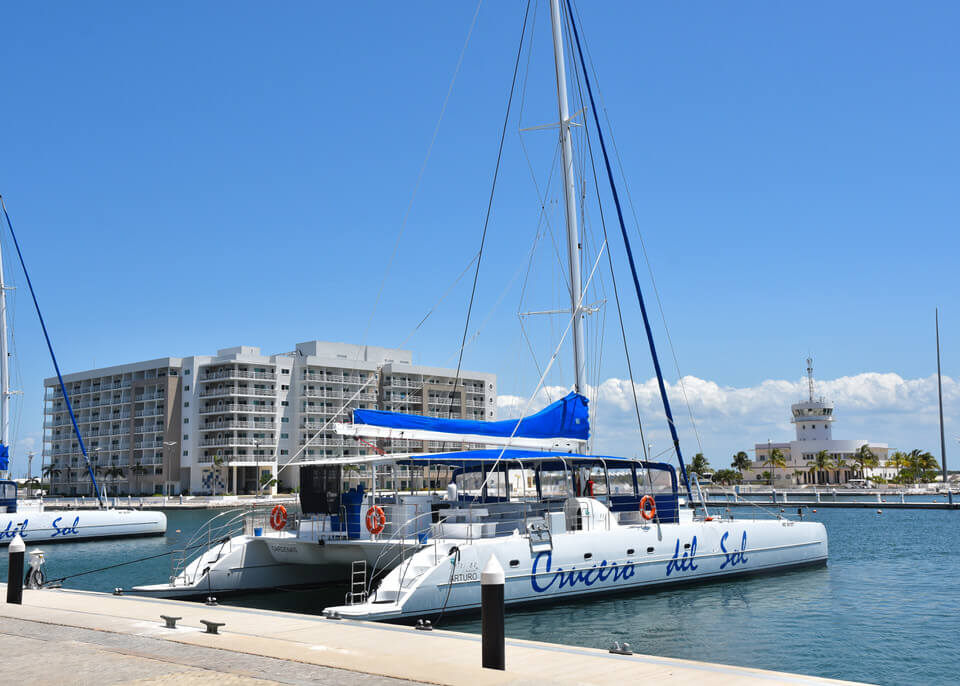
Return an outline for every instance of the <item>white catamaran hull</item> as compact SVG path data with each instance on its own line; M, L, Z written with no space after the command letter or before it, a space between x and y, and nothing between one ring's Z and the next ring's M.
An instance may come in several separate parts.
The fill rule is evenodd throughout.
M321 542L301 539L296 534L282 532L261 536L239 535L212 546L185 567L170 583L138 586L131 590L133 594L167 598L188 597L269 590L280 588L301 587L349 581L354 561L365 561L368 569L390 570L399 560L399 546L405 544L395 540L338 540ZM420 547L417 543L406 542L407 549Z
M165 514L157 511L123 510L56 510L22 509L14 513L0 513L0 545L8 545L18 533L27 545L42 542L63 542L120 537L165 535L167 523Z
M825 564L828 556L826 531L821 523L780 520L717 520L663 524L661 540L656 525L620 526L604 531L573 531L553 536L552 549L532 552L529 538L518 533L511 537L470 542L436 541L389 574L366 603L326 609L348 619L390 620L480 609L480 572L494 554L505 571L505 602L509 605L548 603L560 599L769 572L794 567Z

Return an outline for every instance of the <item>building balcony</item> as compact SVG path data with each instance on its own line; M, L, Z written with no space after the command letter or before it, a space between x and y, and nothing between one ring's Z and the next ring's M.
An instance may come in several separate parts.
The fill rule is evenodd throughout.
M257 439L249 437L223 437L225 438L207 439L199 441L198 445L201 447L236 447L269 448L275 445L275 439L269 438Z
M147 408L149 409L137 410L134 414L134 416L140 418L138 417L165 416L165 408Z
M232 379L254 379L275 381L277 377L276 372L255 372L233 369L229 370L221 370L209 372L205 372L197 377L202 382Z
M264 405L240 404L224 404L222 405L204 407L199 410L200 414L214 414L237 413L260 414L275 414L277 408Z
M275 423L273 420L262 422L248 422L236 420L220 423L212 423L201 425L199 430L205 432L238 429L252 429L256 430L260 429L270 431L275 430Z
M251 387L239 386L228 386L213 388L209 387L199 393L198 397L215 397L238 396L268 396L273 397L277 393L276 389L260 389Z

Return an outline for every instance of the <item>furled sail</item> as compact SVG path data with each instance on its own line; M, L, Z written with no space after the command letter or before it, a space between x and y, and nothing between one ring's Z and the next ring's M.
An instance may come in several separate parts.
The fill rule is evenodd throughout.
M589 437L588 400L585 396L572 392L538 412L520 420L512 419L488 422L473 420L437 418L383 411L357 409L353 411L353 423L404 430L415 430L478 436L549 439L554 438L563 438L586 441Z

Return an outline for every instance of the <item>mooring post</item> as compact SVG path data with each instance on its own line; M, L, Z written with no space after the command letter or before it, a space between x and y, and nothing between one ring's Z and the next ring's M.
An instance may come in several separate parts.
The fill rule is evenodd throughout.
M505 573L495 555L491 555L481 574L481 617L482 639L482 668L505 670L505 620L504 595Z
M8 550L9 555L8 568L7 597L7 603L16 604L22 604L22 595L24 571L25 544L18 533L9 545Z

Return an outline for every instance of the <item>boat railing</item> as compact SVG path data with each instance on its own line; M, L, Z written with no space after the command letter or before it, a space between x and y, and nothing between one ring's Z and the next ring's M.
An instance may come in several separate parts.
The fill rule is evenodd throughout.
M259 527L261 533L269 524L272 508L256 507L251 508L231 509L218 513L196 531L181 549L174 552L171 559L170 583L174 584L179 580L186 585L192 585L207 571L199 565L190 568L192 561L201 559L217 546L217 559L225 552L232 551L233 539L241 534L254 535ZM295 513L292 518L288 517L287 526L295 526L300 517ZM198 555L193 554L198 548L202 549Z

